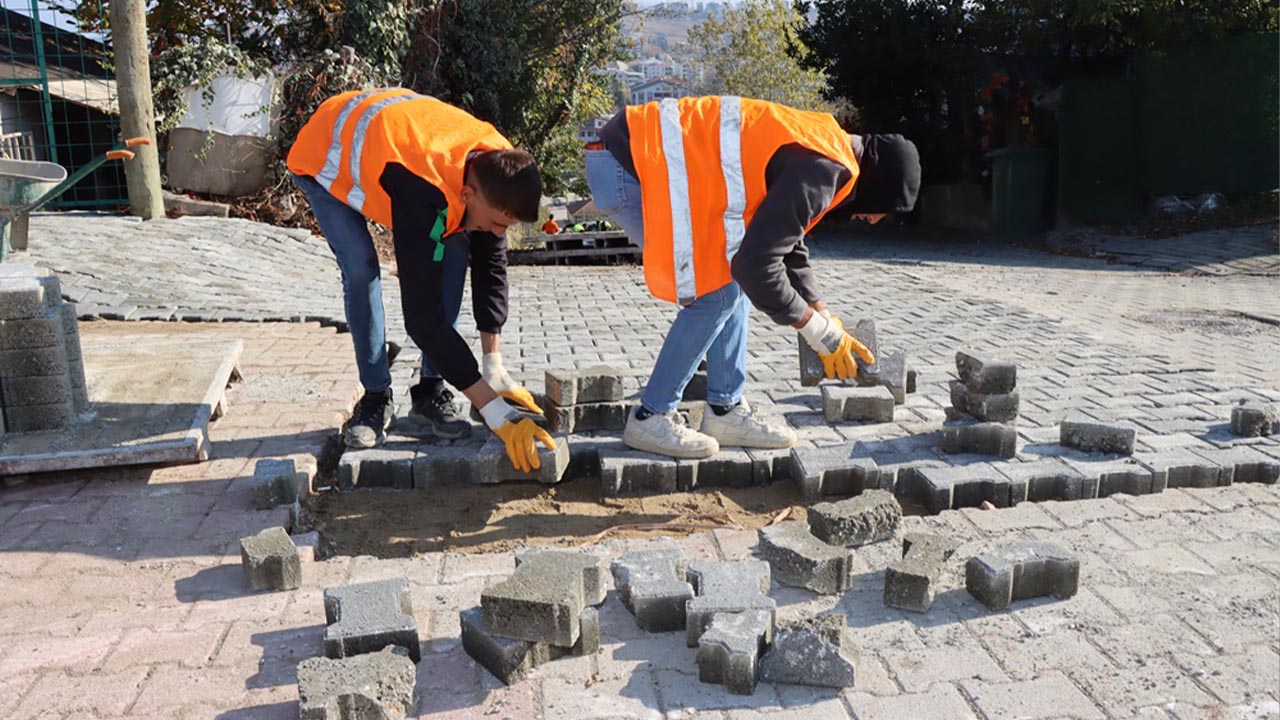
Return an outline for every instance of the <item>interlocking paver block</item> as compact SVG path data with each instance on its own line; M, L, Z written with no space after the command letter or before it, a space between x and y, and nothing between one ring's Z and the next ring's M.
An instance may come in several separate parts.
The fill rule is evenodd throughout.
M1113 423L1105 423L1084 419L1072 418L1060 422L1060 444L1064 446L1074 448L1088 452L1100 452L1127 455L1133 455L1136 436L1136 430L1125 425Z
M703 683L723 684L732 694L749 695L754 692L758 679L757 663L772 625L772 617L769 611L750 610L736 613L718 613L713 616L707 629L699 639L696 657L699 668L699 678Z
M1017 419L1020 405L1020 396L1016 390L1006 394L985 394L972 392L960 381L950 381L950 399L954 408L979 420L993 422L1010 422Z
M394 489L412 489L414 485L414 470L417 453L414 444L396 443L373 448L346 450L339 461L337 479L338 487L343 490Z
M754 560L732 562L718 561L696 561L689 564L685 574L696 595L686 603L686 621L687 645L695 648L713 616L718 613L733 613L755 610L767 611L769 618L767 640L772 638L773 623L776 613L776 602L767 595L770 585L770 568L766 562Z
M803 336L797 333L797 339L799 351L800 379L802 387L810 387L818 385L825 377L825 369L821 358L806 341Z
M1114 494L1144 495L1162 491L1164 487L1154 488L1154 472L1134 459L1083 460L1074 458L1065 458L1064 461L1078 472L1089 478L1096 479L1098 497L1108 497Z
M960 379L973 393L988 394L1004 394L1013 392L1017 385L1017 369L1015 364L997 359L983 353L960 351L956 353L956 365Z
M978 507L986 500L999 507L1009 507L1024 496L1012 487L1010 480L989 463L976 463L962 466L940 467L927 466L908 469L899 474L898 493L911 497L925 505L929 512L936 514L944 510L965 507Z
M324 589L324 601L326 620L325 645L326 655L332 658L353 656L377 651L389 645L396 645L404 648L416 664L420 659L420 646L407 579L399 578Z
M1238 483L1250 483L1275 484L1280 478L1280 458L1271 457L1251 447L1240 446L1231 448L1204 450L1192 450L1196 454L1219 466L1219 485Z
M533 668L567 655L589 655L598 652L600 644L599 612L595 607L585 607L579 618L579 639L573 648L569 649L543 643L501 637L488 632L484 627L482 610L478 606L460 612L461 640L465 651L478 663L506 685L512 685L522 680Z
M578 433L596 431L624 430L631 406L625 402L612 402L608 403L596 403L561 406L550 402L545 408L549 428L556 433Z
M889 389L894 398L896 405L905 403L908 392L908 372L907 359L905 353L899 352L885 354L878 359L879 372L881 385Z
M815 448L792 448L790 452L790 474L805 499L814 499L826 495L857 494L867 489L880 487L881 471L872 459L865 457L853 457L853 449L848 444Z
M1224 474L1223 469L1216 464L1189 450L1179 448L1156 453L1137 453L1135 458L1153 472L1153 485L1165 488L1200 488L1230 485L1233 479L1233 470Z
M969 453L994 456L1006 459L1015 458L1017 451L1017 430L1011 426L993 422L968 422L960 421L943 426L942 451L951 454Z
M74 406L73 393L69 378L65 375L15 378L6 379L0 387L0 397L3 407L11 408L41 405L63 405Z
M286 531L280 527L267 528L256 535L240 539L242 563L251 586L255 590L286 590L298 588L301 583L301 563L298 549Z
M679 549L675 547L626 552L613 562L611 568L622 602L635 617L639 626L648 632L664 632L685 629L686 602L694 596L692 586L685 580L686 564Z
M56 345L51 347L16 350L0 351L0 380L23 377L68 376L68 357L65 345Z
M413 445L416 448L412 466L412 487L418 490L428 490L452 484L463 483L473 483L473 473L477 466L475 460L483 446L479 438L474 437L458 442Z
M932 606L945 565L959 546L958 542L950 538L935 534L913 533L903 537L903 557L889 565L885 572L884 603L887 606L917 612L926 612Z
M851 688L855 683L858 653L844 614L827 614L779 625L776 629L773 642L760 661L760 678L768 682L839 688Z
M388 647L376 652L338 659L316 657L304 659L297 667L300 720L392 720L406 717L416 706L416 667L402 648Z
M770 471L767 462L754 460L746 450L737 448L722 448L716 455L710 458L689 463L696 466L696 471L688 475L695 487L680 486L680 490L685 491L697 488L726 487L740 488L768 484L770 477Z
M298 500L300 478L294 459L261 459L256 462L254 467L253 484L255 500L255 509L266 510L282 505L290 505Z
M1009 479L1010 505L1026 500L1034 501L1059 500L1077 500L1097 497L1097 478L1079 472L1059 458L1049 458L1025 463L1003 463L994 466L996 470Z
M1045 542L1025 541L1003 546L969 560L966 564L966 590L992 611L1003 610L1015 601L1050 595L1060 599L1070 598L1077 593L1079 578L1079 559L1075 554L1060 546Z
M848 421L892 422L895 404L894 396L888 388L882 386L870 387L850 387L835 385L826 385L821 388L824 416L829 423L838 423Z
M27 267L31 270L26 273L0 276L0 320L13 320L42 317L48 309L57 305L62 300L60 284L56 276L45 274L47 271Z
M613 447L603 448L599 451L602 495L609 497L633 493L667 493L677 491L679 487L692 487L694 464L680 462L674 459L628 449L619 444Z
M902 516L901 506L892 493L878 489L868 490L857 496L836 502L823 502L810 507L808 513L808 526L813 535L825 543L847 547L857 547L891 537L899 526Z
M555 484L562 479L569 465L570 453L570 440L563 436L554 436L555 449L548 449L538 442L536 446L540 462L540 468L527 473L521 471L514 467L506 451L505 443L496 435L491 434L476 457L469 481L475 484L493 484L511 481L534 480L544 484Z
M912 367L908 367L906 377L906 392L909 394L913 394L917 392L918 374L918 370Z
M592 403L612 403L622 401L625 397L624 377L628 374L627 370L612 367L600 366L582 370L571 370L567 371L549 370L545 372L545 392L551 403L562 408L579 404Z
M1250 403L1243 405L1238 405L1232 408L1230 420L1230 429L1232 433L1244 437L1255 437L1268 436L1280 432L1280 414L1274 406L1258 403Z
M15 350L48 347L64 343L66 339L61 305L45 309L43 316L18 320L0 320L0 350Z
M877 362L868 364L855 354L854 358L857 365L857 372L856 379L859 385L872 386L879 384L880 378L879 358L880 354L875 320L863 319L857 321L850 334L870 351Z
M579 618L585 606L603 601L603 560L587 553L560 551L543 551L522 556L515 572L509 579L486 588L481 594L481 604L486 631L496 635L516 639L546 643L566 648L576 645L581 630Z
M32 432L64 428L74 423L77 416L73 403L64 402L51 404L14 407L5 409L7 430L12 433Z
M758 532L761 556L769 563L774 577L780 582L797 587L804 587L821 594L840 594L850 589L852 581L853 565L853 553L847 549L830 545L820 540L811 533L807 524L800 521L789 521L762 528Z

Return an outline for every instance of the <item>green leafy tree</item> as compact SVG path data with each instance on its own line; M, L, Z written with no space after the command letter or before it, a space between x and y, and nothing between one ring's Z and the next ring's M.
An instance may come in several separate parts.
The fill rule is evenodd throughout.
M705 84L698 89L708 94L731 94L767 100L806 110L828 110L829 106L824 97L828 84L824 72L807 63L811 50L799 40L806 23L804 17L786 0L746 0L741 5L728 8L689 29L688 39L695 61L709 72Z

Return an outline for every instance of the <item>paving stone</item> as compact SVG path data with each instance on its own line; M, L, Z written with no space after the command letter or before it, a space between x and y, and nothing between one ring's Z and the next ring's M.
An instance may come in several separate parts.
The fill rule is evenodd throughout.
M678 461L667 457L631 450L618 443L599 450L601 490L604 496L609 497L640 493L666 493L675 492L681 487L692 487L695 483L693 475L695 464Z
M64 302L57 306L46 308L41 316L18 320L0 320L0 350L17 350L49 347L66 343L66 338L61 305L70 305Z
M859 655L844 614L827 614L778 625L772 643L760 662L760 678L767 682L838 688L854 688Z
M906 353L898 352L886 354L877 359L879 370L880 382L883 387L889 389L894 398L896 404L900 405L905 403L908 392L908 370Z
M890 389L881 386L871 387L849 387L837 385L826 385L821 388L824 416L829 423L837 423L849 421L893 422L895 399Z
M585 608L579 617L579 630L578 641L573 648L567 649L545 643L506 638L489 633L484 627L482 610L478 606L460 612L461 642L468 655L506 685L518 684L533 668L568 655L583 656L598 653L600 645L600 626L598 609L592 607Z
M43 317L47 310L59 304L62 299L60 286L58 278L41 269L36 269L25 266L29 271L19 270L14 273L0 276L0 320L16 320Z
M722 448L714 457L689 463L696 466L696 472L687 473L686 477L694 484L690 487L680 486L680 490L685 491L701 488L724 487L741 488L766 485L770 481L771 471L768 462L763 460L757 461L745 449L735 448Z
M917 392L918 376L918 371L912 367L908 367L906 377L906 390L907 394L913 394Z
M763 651L773 623L772 613L762 610L749 610L735 613L718 613L713 615L706 630L699 639L696 658L699 669L699 678L703 683L722 684L733 694L749 695L754 692L758 680L757 661Z
M1230 419L1230 431L1236 435L1244 437L1252 437L1269 436L1280 432L1280 415L1274 406L1258 403L1243 404L1232 408Z
M847 444L814 448L795 447L790 450L790 474L805 499L813 499L828 495L839 495L858 494L867 489L880 487L880 470L874 461L865 457L853 457L853 449Z
M1002 463L994 466L996 470L1009 479L1010 505L1027 500L1035 502L1050 500L1077 500L1097 497L1097 485L1096 478L1084 475L1058 457L1024 463Z
M982 421L995 422L1012 422L1018 418L1020 399L1019 394L1016 390L1006 394L984 394L972 392L960 381L950 381L950 397L952 405L956 410Z
M1236 483L1250 483L1275 484L1280 478L1280 458L1274 458L1251 447L1239 446L1225 449L1202 450L1198 449L1191 451L1219 467L1218 486Z
M1017 432L1015 428L1000 423L988 422L954 422L944 426L941 448L945 452L951 454L969 453L994 456L1006 459L1015 458L1017 451Z
M338 659L316 657L304 659L298 666L299 717L303 720L363 720L404 718L416 708L416 667L402 648L388 647L376 652Z
M901 522L902 514L901 505L891 492L875 489L865 491L860 495L836 502L823 502L811 506L808 511L808 526L814 536L828 544L849 547L857 547L892 537Z
M1098 458L1094 459L1064 458L1064 462L1091 481L1096 480L1098 498L1105 497L1116 494L1143 495L1163 491L1163 487L1157 490L1154 485L1155 474L1148 468L1131 458L1121 459Z
M1039 541L1024 541L1002 546L969 560L965 565L966 590L992 611L1003 610L1015 601L1050 595L1060 599L1070 598L1077 593L1079 580L1079 559L1075 554L1057 545Z
M412 488L419 490L429 490L452 484L463 483L473 483L473 472L476 467L475 459L483 446L483 440L473 437L462 441L412 444L415 450L412 467Z
M579 370L549 370L545 372L545 393L551 403L562 408L586 403L615 403L623 401L626 395L624 379L630 372L624 369L602 366Z
M1192 487L1197 488L1213 487L1231 484L1233 473L1224 474L1218 465L1187 449L1176 449L1155 453L1137 453L1135 458L1153 472L1153 487L1178 488Z
M956 366L960 380L971 392L983 394L1004 394L1013 392L1017 385L1017 367L1013 363L996 359L984 353L961 351L956 353Z
M852 584L853 556L851 551L825 543L814 536L805 522L791 521L762 528L758 531L760 554L770 565L773 577L783 584L806 588L821 594L841 594L849 590Z
M73 404L63 403L5 408L5 423L7 432L18 433L54 430L72 425L76 419L76 412Z
M481 605L486 631L495 635L522 640L547 643L569 649L577 643L581 629L579 619L584 608L603 601L603 560L586 553L563 551L543 551L522 555L514 573L509 579L490 586L481 592Z
M70 381L67 374L41 377L8 378L0 387L0 397L3 407L12 408L42 405L73 405L73 396Z
M611 568L621 601L634 616L639 626L649 632L665 632L684 629L686 604L693 596L692 586L685 580L686 564L679 548L671 548L633 551L625 553L612 563Z
M338 487L343 490L400 489L414 489L414 471L417 452L413 443L388 443L381 447L347 450L339 460L337 477Z
M909 533L903 539L903 557L889 565L885 572L884 601L885 606L917 612L927 612L933 604L939 584L947 563L959 546L958 541L940 535L921 533Z
M407 579L399 578L328 588L324 590L324 604L326 618L325 645L326 656L333 658L348 657L377 651L389 645L396 645L404 648L416 664L420 659L420 646Z
M978 680L964 680L962 684L978 708L991 718L1023 718L1027 720L1036 720L1062 717L1064 712L1069 712L1070 716L1079 720L1103 720L1106 716L1093 705L1089 698L1085 695L1061 673L1053 673L1046 676L1015 683L991 683Z
M867 364L855 354L854 358L857 364L857 371L856 380L859 385L872 386L879 384L880 378L879 358L880 354L875 321L870 319L862 319L857 321L850 334L870 351L876 362Z
M624 430L631 407L627 402L609 402L561 406L551 402L545 408L548 425L552 432L569 434L596 431L615 431Z
M897 493L910 497L923 504L930 513L936 514L948 509L980 506L983 501L988 501L998 507L1009 507L1022 496L1008 478L989 463L974 463L969 465L944 467L922 466L900 472Z
M288 590L301 587L301 563L298 549L284 528L274 527L240 540L242 563L251 587L255 590Z
M68 359L65 345L56 345L49 347L18 350L0 351L0 380L25 377L64 376L68 375Z
M1100 452L1127 455L1133 455L1137 430L1122 424L1096 422L1078 418L1073 418L1060 422L1060 445L1088 452Z
M291 505L299 500L299 485L305 481L305 476L298 471L293 459L260 459L254 465L253 485L255 500L255 510L267 510L280 505Z
M817 386L825 377L825 369L820 356L811 348L802 335L798 333L796 335L799 352L800 380L802 387L810 387Z
M536 445L541 468L526 473L515 468L507 453L505 443L496 435L491 434L481 449L469 474L469 482L476 484L495 484L503 482L533 480L546 484L556 484L562 479L568 468L570 457L570 443L568 438L561 435L553 437L556 445L556 449L548 449L540 443Z
M734 613L756 610L767 611L769 619L766 641L772 638L773 621L776 615L776 602L767 596L770 586L770 568L766 562L753 560L731 562L723 561L696 561L688 564L686 578L696 595L686 603L686 630L688 647L697 647L699 639L716 613Z

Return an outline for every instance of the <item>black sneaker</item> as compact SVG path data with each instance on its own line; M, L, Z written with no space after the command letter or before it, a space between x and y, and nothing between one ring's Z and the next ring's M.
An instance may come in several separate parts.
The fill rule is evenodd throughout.
M449 389L442 388L437 392L433 392L421 384L410 387L412 406L407 418L430 433L444 439L458 439L470 436L473 427L469 421L461 417L458 406L454 401L455 397Z
M386 430L390 425L394 416L394 407L391 389L381 392L366 392L358 402L344 431L343 438L347 447L356 448L375 448L386 440Z

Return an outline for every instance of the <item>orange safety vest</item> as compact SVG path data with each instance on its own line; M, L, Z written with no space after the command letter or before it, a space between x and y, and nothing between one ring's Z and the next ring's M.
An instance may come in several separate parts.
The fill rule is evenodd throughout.
M805 229L806 233L828 212L849 196L860 171L850 137L829 114L796 110L769 102L732 96L667 99L626 109L632 156L641 185L645 237L643 259L647 284L654 297L685 305L732 282L730 264L755 213L766 193L765 170L774 153L785 144L800 144L849 168L852 178L837 191L830 205Z
M295 174L313 176L330 194L374 221L391 228L391 201L379 182L387 163L398 163L440 190L447 201L447 214L443 235L454 234L461 226L465 209L460 196L469 152L512 148L511 144L490 124L446 103L399 87L346 92L325 100L303 127L288 154L287 167Z

